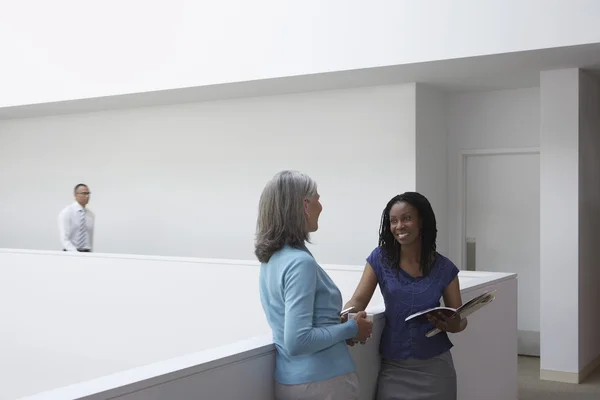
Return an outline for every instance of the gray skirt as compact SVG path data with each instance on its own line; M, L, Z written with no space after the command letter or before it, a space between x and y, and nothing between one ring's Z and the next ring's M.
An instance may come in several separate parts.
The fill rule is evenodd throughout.
M451 353L448 351L438 356L425 360L408 359L399 361L383 359L378 379L377 400L457 400L457 378Z
M356 372L346 374L342 375L326 380L302 384L286 385L275 382L275 400L359 400L359 381Z

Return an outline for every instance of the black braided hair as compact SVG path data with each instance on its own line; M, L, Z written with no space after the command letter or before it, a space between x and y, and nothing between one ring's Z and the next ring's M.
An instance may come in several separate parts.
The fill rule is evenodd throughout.
M431 205L427 198L419 193L415 192L406 192L392 198L387 204L382 214L379 235L379 244L383 254L395 269L400 267L400 255L401 245L396 239L391 231L390 224L390 212L392 207L399 202L405 202L411 205L417 210L421 224L420 229L421 239L421 244L420 267L424 276L428 275L435 259L436 249L437 228L435 215Z

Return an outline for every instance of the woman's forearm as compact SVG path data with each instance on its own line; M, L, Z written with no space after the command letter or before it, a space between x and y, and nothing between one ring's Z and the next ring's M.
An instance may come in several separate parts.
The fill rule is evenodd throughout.
M343 308L344 309L346 309L350 307L354 307L355 308L351 311L354 312L364 311L368 304L368 303L359 299L353 298L347 302Z

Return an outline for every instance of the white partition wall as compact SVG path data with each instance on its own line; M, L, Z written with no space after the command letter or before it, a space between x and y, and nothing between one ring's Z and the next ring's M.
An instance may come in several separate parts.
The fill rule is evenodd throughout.
M269 329L260 306L258 291L258 266L256 262L237 260L195 259L5 250L0 251L3 277L0 304L10 304L11 308L3 308L0 315L4 327L0 332L0 374L3 384L0 390L0 400L58 400L119 398L125 400L186 400L201 393L207 400L237 400L242 392L246 399L267 400L272 396L273 349ZM465 299L489 287L497 288L497 300L489 306L489 315L472 318L468 331L454 337L456 346L453 352L459 374L460 400L481 399L482 394L491 393L489 399L508 400L516 398L516 278L509 274L465 272L459 275ZM369 400L375 387L379 363L378 339L384 324L382 299L378 290L368 310L376 320L375 337L364 346L355 346L351 350L361 377L364 400ZM348 300L362 275L362 266L323 265Z
M83 258L79 256L0 253L2 257L3 274L1 295L2 303L12 307L3 309L2 318L6 322L0 334L2 349L0 375L5 378L2 390L7 391L3 400L95 378L162 360L227 344L249 337L266 333L268 327L262 314L241 312L230 315L242 305L252 311L260 307L256 279L258 266L224 261L219 264L183 260L167 261L138 258L125 259L97 256ZM236 326L249 327L242 337Z
M258 289L258 263L250 261L173 258L51 252L5 252L0 252L2 270L0 304L11 306L2 308L0 317L4 322L0 335L0 375L4 383L0 391L0 399L4 400L84 381L137 367L226 345L256 336L269 335L269 329L260 305ZM335 269L330 272L347 298L360 278L361 267L350 271Z

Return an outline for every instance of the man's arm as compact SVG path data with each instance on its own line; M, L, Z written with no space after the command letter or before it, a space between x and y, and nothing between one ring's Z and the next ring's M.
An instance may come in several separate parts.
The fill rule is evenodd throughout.
M91 218L91 225L89 231L89 236L90 251L93 251L94 244L94 240L95 220L95 214L89 210Z
M60 240L63 249L70 251L77 251L76 246L69 240L70 231L69 216L68 209L65 209L59 214L58 221Z

